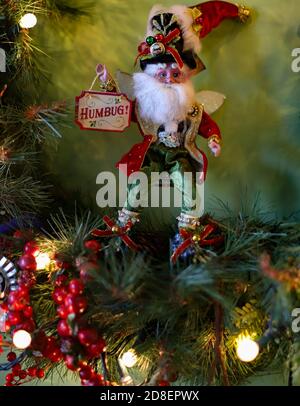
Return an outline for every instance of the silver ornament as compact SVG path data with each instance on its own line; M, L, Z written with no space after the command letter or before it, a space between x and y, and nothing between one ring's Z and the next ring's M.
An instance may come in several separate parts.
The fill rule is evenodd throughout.
M18 288L17 281L17 270L14 264L9 260L5 257L3 256L0 260L0 303L5 299L9 292L17 289Z
M151 55L155 56L157 55L164 54L165 52L165 46L160 42L155 42L155 43L151 45L150 50Z

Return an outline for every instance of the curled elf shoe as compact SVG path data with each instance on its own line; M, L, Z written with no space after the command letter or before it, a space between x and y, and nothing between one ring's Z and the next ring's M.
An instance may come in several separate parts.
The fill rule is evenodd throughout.
M107 225L107 229L103 230L97 229L93 230L91 234L98 237L119 237L131 250L135 251L139 251L140 247L128 236L128 232L130 231L134 223L132 220L128 220L124 225L120 225L120 223L113 220L109 216L104 216L103 219L104 223Z
M224 237L220 235L212 237L211 234L217 230L217 225L213 223L209 223L209 224L201 226L197 229L179 228L179 245L175 248L173 253L171 257L171 261L174 265L180 256L184 256L184 254L188 254L189 257L193 252L194 245L195 246L203 247L208 246L213 246L217 245L223 241Z

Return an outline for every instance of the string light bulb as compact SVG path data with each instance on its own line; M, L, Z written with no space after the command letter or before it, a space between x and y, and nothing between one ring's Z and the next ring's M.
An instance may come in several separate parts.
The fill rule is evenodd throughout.
M17 330L13 335L13 343L17 349L25 349L29 347L31 343L32 339L31 335L25 330Z
M25 13L27 14L23 15L19 22L20 27L26 29L32 28L36 25L37 21L37 17L32 13Z
M50 265L51 260L48 254L46 253L37 253L39 254L35 256L37 266L36 269L39 270L43 270L48 266Z
M126 352L122 355L121 360L124 366L128 368L130 368L134 366L137 362L137 357L135 351L132 349L130 349L130 350Z
M251 362L255 360L259 353L259 346L257 342L253 340L250 336L249 336L242 335L237 338L237 350L236 348L238 358L242 361L245 362Z

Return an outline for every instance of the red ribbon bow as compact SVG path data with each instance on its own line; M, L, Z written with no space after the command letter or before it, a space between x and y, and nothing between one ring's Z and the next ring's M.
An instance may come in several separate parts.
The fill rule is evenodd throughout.
M104 223L110 228L106 230L102 230L96 229L94 230L90 233L94 236L103 237L120 237L125 244L131 249L135 251L139 251L139 247L126 233L130 230L132 226L132 222L128 221L124 227L119 226L112 220L107 216L104 216L103 219ZM112 229L115 228L115 230Z
M165 48L165 53L167 53L171 54L180 68L181 70L183 66L183 62L181 57L178 51L173 47L169 46L169 45L176 37L180 36L181 32L178 28L177 28L173 30L166 36L162 35L164 34L159 34L155 36L155 38L158 42L163 44ZM135 63L136 65L137 60L143 56L149 55L151 53L150 49L152 45L148 45L146 42L142 42L139 46L138 48L139 54L136 59Z
M185 229L180 229L180 235L184 240L177 248L171 257L171 260L173 264L177 261L178 257L188 248L193 245L198 245L201 247L212 245L216 245L224 240L224 236L213 237L215 238L207 239L207 238L211 233L217 229L217 225L209 224L205 226L203 231L198 235L193 231L189 231Z

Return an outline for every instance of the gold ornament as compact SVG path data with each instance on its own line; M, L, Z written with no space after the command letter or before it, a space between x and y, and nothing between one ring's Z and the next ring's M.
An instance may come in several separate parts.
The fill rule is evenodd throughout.
M200 33L200 32L202 28L202 24L200 23L200 19L202 15L202 12L196 7L195 7L191 9L190 8L193 19L194 22L192 26L193 31L197 34Z
M242 23L246 23L248 20L250 16L251 12L249 8L243 5L238 5L238 14L239 18Z
M194 243L197 243L201 241L201 239L200 235L197 234L193 236L192 239Z

